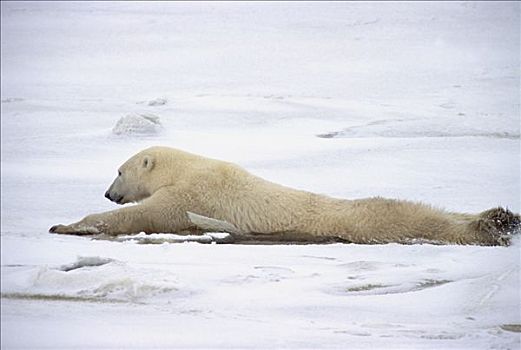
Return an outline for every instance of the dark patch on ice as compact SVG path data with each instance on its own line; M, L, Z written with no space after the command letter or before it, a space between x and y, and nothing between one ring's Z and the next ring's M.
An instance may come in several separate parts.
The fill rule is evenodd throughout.
M368 336L372 336L372 334L368 332L359 331L341 330L337 330L333 332L336 334L346 334L354 336L361 336L365 337Z
M7 98L3 100L1 100L1 103L5 103L20 102L25 100L22 98Z
M353 276L348 276L347 279L350 280L355 280L364 278L360 275L351 275Z
M300 257L307 258L315 259L326 260L332 260L330 261L339 260L337 259L332 257L320 256L303 255Z
M355 287L347 288L346 292L357 292L368 291L381 288L385 288L390 287L390 285L376 284L365 284L367 285L363 285Z
M79 257L77 261L73 263L66 265L64 265L58 269L62 270L61 271L67 272L85 267L92 267L101 266L109 263L114 261L115 260L109 258L91 257Z
M451 280L441 280L427 279L417 283L415 287L408 291L417 291L425 289L439 286L452 282Z
M339 136L340 134L341 136L341 132L327 132L329 133L319 134L315 135L320 138L334 138Z
M348 295L358 295L362 296L369 295L380 295L397 294L415 292L440 286L452 282L449 280L441 280L427 279L411 284L412 283L395 284L371 283L361 284L341 289L337 289L337 293Z
M504 324L499 327L503 330L510 332L521 333L521 324Z
M111 299L96 297L72 296L63 295L59 294L40 294L18 293L1 293L0 296L3 299L25 300L32 301L38 301L75 302L103 303L127 303L127 301L115 299Z
M148 106L161 106L167 104L168 100L165 98L158 98L148 101Z

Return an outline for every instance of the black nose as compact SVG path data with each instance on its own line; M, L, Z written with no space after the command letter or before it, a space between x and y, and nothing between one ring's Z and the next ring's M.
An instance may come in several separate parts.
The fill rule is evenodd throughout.
M111 199L109 191L108 190L105 194L105 197L110 200L112 201L112 199Z

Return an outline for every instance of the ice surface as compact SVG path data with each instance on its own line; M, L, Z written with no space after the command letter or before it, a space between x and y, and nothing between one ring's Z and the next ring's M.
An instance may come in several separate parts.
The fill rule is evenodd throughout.
M514 349L520 347L520 243L518 237L510 247L363 245L250 246L205 244L224 236L137 235L110 240L51 235L47 231L53 224L74 222L87 214L118 208L102 197L123 161L146 146L164 145L234 162L269 180L297 188L344 198L381 196L421 201L456 211L478 212L500 204L520 212L520 3L513 2L328 3L66 2L1 2L1 44L1 322L1 348L154 348L421 348ZM121 137L111 131L122 115L160 115L162 132Z

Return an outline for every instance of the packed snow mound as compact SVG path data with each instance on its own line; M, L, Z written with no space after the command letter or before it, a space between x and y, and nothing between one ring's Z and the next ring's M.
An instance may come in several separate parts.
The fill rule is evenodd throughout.
M106 258L94 257L79 258L73 263L59 267L43 266L21 266L3 273L3 279L6 283L2 285L2 296L16 299L39 300L86 301L109 302L139 302L145 299L167 294L175 293L178 289L178 283L173 273L153 269L137 267L126 263Z
M112 131L115 135L146 135L157 134L162 128L159 117L152 114L144 113L133 113L119 119Z

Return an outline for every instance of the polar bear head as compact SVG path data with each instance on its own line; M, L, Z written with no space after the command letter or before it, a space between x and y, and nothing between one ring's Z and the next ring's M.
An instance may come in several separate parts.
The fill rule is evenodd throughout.
M105 194L106 198L119 204L141 201L153 195L160 189L171 186L182 186L190 182L201 183L213 177L219 182L219 176L215 176L215 169L221 169L223 162L202 157L173 148L156 146L144 150L136 154L126 161L118 170L118 175ZM229 164L224 168L230 168Z
M122 204L140 201L150 196L153 192L151 188L153 172L156 162L155 157L152 153L144 151L135 155L125 162L118 170L118 175L106 192L105 197L118 204Z

